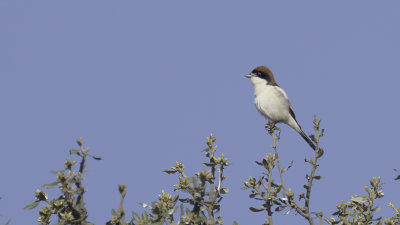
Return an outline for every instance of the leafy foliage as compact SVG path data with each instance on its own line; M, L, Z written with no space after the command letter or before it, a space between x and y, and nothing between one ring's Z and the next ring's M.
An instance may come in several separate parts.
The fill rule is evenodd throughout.
M296 194L285 183L284 176L293 166L293 161L285 167L281 166L277 147L277 143L280 138L280 129L276 127L274 123L268 123L265 128L273 140L272 153L268 153L262 160L255 162L267 171L257 178L251 176L244 184L243 188L251 191L249 197L259 202L258 206L252 206L248 209L253 212L266 213L265 225L272 225L274 213L283 213L287 215L291 212L295 212L305 218L310 225L316 224L315 217L321 225L325 222L331 225L362 225L366 224L383 225L400 225L400 209L395 207L392 203L387 204L394 210L394 215L384 219L375 215L382 209L374 204L376 200L384 197L380 176L370 180L370 186L365 187L366 195L355 195L347 202L342 201L336 206L337 210L330 218L324 217L323 211L311 211L310 206L313 182L323 178L316 172L319 166L318 161L324 154L324 150L320 146L320 139L324 133L324 129L320 129L320 120L315 117L313 121L315 134L309 136L316 146L311 157L305 158L305 163L310 164L310 170L305 176L304 192ZM222 215L219 215L223 196L229 193L229 189L223 186L223 182L226 178L223 174L225 168L231 164L222 152L218 157L216 153L218 148L215 144L216 138L211 133L206 142L207 148L203 150L207 160L201 164L206 168L199 171L193 176L188 176L185 172L185 166L181 161L163 172L171 175L176 174L179 182L174 185L174 190L182 196L168 194L164 190L158 195L158 199L150 204L140 203L144 210L140 215L132 211L130 220L126 220L126 213L124 207L124 201L127 191L127 187L121 183L118 187L120 199L118 210L112 209L112 218L105 225L184 225L214 225L223 224ZM45 225L49 225L54 216L58 225L89 225L93 223L87 221L87 211L85 207L84 198L83 174L86 170L86 162L87 156L96 160L101 160L101 158L90 155L89 149L84 147L81 138L77 140L79 150L71 149L70 154L80 158L79 163L75 160L66 159L63 170L52 171L56 176L56 181L43 185L42 188L51 188L58 187L61 193L59 197L50 199L44 190L35 190L35 201L27 205L24 209L34 209L42 203L43 205L39 212L38 223ZM280 180L276 181L272 178L274 173L278 174ZM400 175L394 179L399 180ZM233 225L239 225L235 221ZM10 223L10 219L6 224Z
M397 213L393 216L383 220L382 217L376 218L374 214L380 211L381 207L374 205L376 199L383 198L384 194L382 188L381 179L380 177L376 178L370 179L370 186L365 186L365 190L368 194L363 196L356 195L351 198L351 201L346 202L342 201L337 206L337 211L333 215L338 217L337 220L332 216L331 218L325 218L325 220L328 224L333 225L340 224L338 225L357 224L374 224L379 225L383 224L389 225L400 224L400 209L396 208L392 203L389 203L389 206L394 209Z
M299 201L303 199L303 205L295 199L295 195L290 188L285 185L283 174L293 166L293 161L285 168L281 168L277 146L277 142L280 138L280 129L275 126L275 123L269 123L266 125L266 129L273 139L274 143L272 147L275 153L270 153L259 162L255 161L258 165L263 167L267 171L266 176L260 176L258 180L256 178L250 177L248 181L244 182L244 186L243 189L251 189L251 193L249 197L262 202L260 207L250 207L250 210L254 212L262 212L266 211L268 216L264 224L267 225L273 224L272 215L276 212L285 211L285 214L289 214L291 211L295 211L306 219L309 223L313 225L314 221L309 206L313 181L321 179L321 176L315 174L318 166L318 160L323 154L323 150L319 146L319 140L323 135L324 129L320 130L320 120L314 116L314 131L316 132L316 136L312 135L310 136L316 145L316 149L314 152L314 157L304 160L311 165L311 172L306 174L306 184L303 185L305 192L298 194ZM276 167L280 178L280 183L275 182L272 177L274 170ZM320 210L317 215L321 222L323 215Z
M222 200L222 194L228 193L228 189L222 187L222 183L225 178L223 174L225 167L230 165L224 155L216 156L217 146L214 145L216 138L211 134L207 139L207 148L204 150L207 161L202 164L209 168L198 172L194 177L190 177L185 174L183 163L177 162L170 169L163 171L167 174L178 174L178 183L174 185L175 191L179 191L188 196L184 198L179 198L179 196L172 196L163 190L158 196L158 201L153 202L149 205L145 203L141 203L142 207L150 212L145 211L140 215L133 211L131 221L125 223L125 216L123 206L123 201L126 191L126 187L120 185L121 200L119 210L112 212L113 216L112 220L108 221L106 225L139 225L150 224L154 225L169 224L186 224L213 225L222 224L222 216L214 217L220 212L220 203ZM180 215L177 220L175 214L178 214L178 210ZM178 199L181 204L177 207Z
M58 219L58 225L68 224L77 225L89 225L93 223L86 221L87 216L87 212L84 201L84 197L85 189L82 182L83 178L83 173L85 170L85 164L87 156L89 156L99 161L102 158L91 156L89 153L89 149L84 147L82 140L81 138L76 141L81 150L70 150L70 155L76 155L80 157L79 169L76 172L73 168L77 161L71 161L68 159L64 162L65 168L62 170L52 172L57 174L57 178L54 182L41 186L44 188L52 188L58 186L61 192L60 196L51 200L50 201L45 191L41 190L36 190L35 195L35 201L24 208L27 209L33 209L37 207L41 201L46 204L39 210L39 216L37 220L40 224L46 225L50 224L52 215L57 215Z

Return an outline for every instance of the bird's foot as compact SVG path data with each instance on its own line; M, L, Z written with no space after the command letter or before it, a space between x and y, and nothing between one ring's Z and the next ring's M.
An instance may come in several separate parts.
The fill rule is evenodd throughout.
M276 124L276 122L270 121L265 125L265 129L267 129L268 133L271 134L276 130L279 131L280 134L280 128L275 126Z

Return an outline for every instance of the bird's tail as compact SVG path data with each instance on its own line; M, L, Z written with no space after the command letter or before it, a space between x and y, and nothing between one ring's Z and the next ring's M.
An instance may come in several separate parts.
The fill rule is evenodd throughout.
M308 137L301 129L299 133L303 138L310 146L313 150L316 150L316 146L315 145L309 137Z
M293 112L291 119L292 120L289 120L287 124L299 133L303 138L310 146L313 150L316 150L316 146L315 145L312 141L303 131L300 126L297 122L295 118L293 117L294 113Z

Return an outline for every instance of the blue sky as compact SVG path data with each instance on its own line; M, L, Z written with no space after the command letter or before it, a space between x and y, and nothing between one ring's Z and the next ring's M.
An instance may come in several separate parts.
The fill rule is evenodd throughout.
M253 88L245 75L258 65L268 65L274 73L278 84L286 90L299 122L306 133L311 133L313 114L319 115L326 132L321 144L325 150L318 174L324 178L315 183L311 206L314 211L323 210L327 217L334 211L336 204L356 194L364 194L364 187L373 176L383 176L385 197L377 202L383 208L381 216L391 215L392 211L386 205L390 200L399 207L399 182L393 181L395 168L400 168L398 143L400 120L399 91L400 35L400 2L396 1L238 1L203 1L199 2L177 1L17 1L5 0L0 2L0 100L1 104L0 129L1 144L0 175L1 181L0 224L12 218L12 224L33 224L37 217L37 212L22 209L33 200L35 189L56 179L49 171L62 168L69 149L76 147L75 140L82 136L91 153L102 157L103 161L89 161L85 184L88 190L86 198L90 221L100 225L111 218L111 208L117 208L119 199L118 184L127 184L126 211L140 211L139 202L152 202L163 189L174 195L171 186L177 182L176 177L161 173L178 161L183 161L189 175L202 168L205 137L212 133L216 135L219 149L234 164L226 169L226 186L231 191L223 200L222 209L225 225L235 220L242 224L262 224L266 214L249 212L248 207L259 204L248 199L249 192L240 189L249 176L259 176L263 171L254 163L271 151L272 140L264 130L265 119L260 116L253 104ZM294 159L294 167L287 173L286 182L297 194L301 191L307 169L303 159L313 153L302 138L285 125L280 125L282 132L279 148L283 165ZM276 224L306 224L305 219L294 215L284 216L276 215Z

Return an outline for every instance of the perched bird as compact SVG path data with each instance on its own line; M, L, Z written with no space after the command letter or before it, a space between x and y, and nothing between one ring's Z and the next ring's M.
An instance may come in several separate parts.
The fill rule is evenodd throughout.
M315 145L310 139L302 130L300 126L296 120L295 115L288 98L284 90L278 86L270 69L265 66L258 66L249 74L245 76L251 79L251 83L253 84L254 88L254 93L255 97L254 102L256 107L260 113L271 121L276 123L282 122L288 125L300 134L307 143L315 150Z

